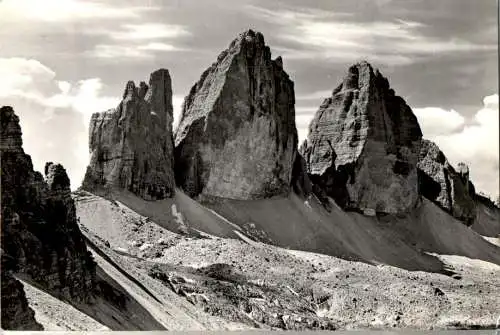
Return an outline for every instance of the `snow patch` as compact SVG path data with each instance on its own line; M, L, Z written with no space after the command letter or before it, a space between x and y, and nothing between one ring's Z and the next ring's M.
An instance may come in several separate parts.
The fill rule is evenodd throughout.
M185 266L188 266L193 268L196 269L203 268L211 265L214 263L206 262L201 262L197 263L184 263Z
M186 233L188 232L188 228L184 220L184 218L181 212L177 210L176 204L172 204L171 209L172 215L174 216L175 220L178 225L178 228L181 233Z
M364 208L363 210L363 214L366 216L372 216L370 217L376 216L376 211L374 209L370 208Z
M143 251L153 246L151 243L145 243L138 248L142 251Z
M257 279L252 279L248 280L248 282L260 287L264 286L265 284L265 283L264 279L260 279L261 278Z
M181 212L177 210L176 204L172 204L171 209L172 215L174 216L177 223L182 226L186 224L185 223Z
M200 236L204 237L205 238L212 239L216 239L216 237L212 235L206 233L197 229L192 228L194 229L193 230L200 234Z
M484 239L491 243L500 247L500 238L498 237L489 237L480 235L484 238Z
M257 245L257 242L254 241L249 238L243 234L235 230L232 231L241 239L245 242L251 245Z
M186 283L195 284L196 282L196 281L190 278L184 277L182 277L183 279Z
M132 246L136 247L140 245L140 242L136 241L137 240L133 240L131 241L127 241L127 245L128 244Z
M207 209L211 212L216 216L222 220L236 229L240 231L242 231L241 227L233 223L224 217L213 210L209 209Z

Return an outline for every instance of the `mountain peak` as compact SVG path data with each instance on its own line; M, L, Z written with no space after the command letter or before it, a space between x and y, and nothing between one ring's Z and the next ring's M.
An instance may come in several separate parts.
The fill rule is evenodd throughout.
M375 212L397 213L406 212L415 206L418 200L417 177L416 165L420 148L421 132L416 117L402 98L395 96L386 78L365 60L349 67L341 83L323 103L309 126L309 133L306 145L302 146L309 172L319 184L328 184L329 195L335 198L341 206Z
M297 136L295 124L294 95L293 83L283 69L282 58L272 60L270 50L265 44L263 34L251 30L247 30L234 39L226 50L222 51L215 62L202 74L200 79L192 88L185 100L181 119L175 137L176 151L175 158L177 183L191 196L204 195L227 198L244 199L262 198L289 193L293 163L296 154Z
M171 79L167 69L159 69L150 74L149 87L145 82L141 82L138 89L133 81L128 81L123 95L123 99L115 109L102 113L96 113L92 116L89 128L91 160L87 170L83 184L83 188L94 192L100 189L123 189L128 190L147 200L160 199L172 196L175 188L173 172L173 150L172 129L173 113Z

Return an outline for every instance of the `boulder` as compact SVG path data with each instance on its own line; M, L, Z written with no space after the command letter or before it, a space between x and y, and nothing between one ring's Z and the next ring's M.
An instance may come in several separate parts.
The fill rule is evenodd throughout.
M175 134L175 170L177 183L190 197L208 196L247 200L288 194L291 189L293 167L297 151L297 133L295 125L294 94L294 85L285 71L280 56L275 60L271 60L271 53L261 33L248 30L238 36L218 57L217 61L203 73L200 79L192 88L184 102L181 120Z
M62 165L48 163L45 170L46 176L45 180L41 173L34 171L30 156L24 153L22 146L21 130L18 117L10 106L0 107L1 125L1 137L0 148L2 172L1 177L2 190L1 195L2 213L1 217L2 273L22 274L57 297L77 302L87 302L92 300L92 291L95 281L95 264L91 255L87 250L84 238L78 226L74 203L71 197L69 179ZM27 317L30 313L23 302L22 285L8 275L1 277L7 281L2 283L2 307L10 305L7 318ZM21 304L13 308L11 302L3 300L15 296L19 297ZM8 324L13 325L17 321L10 319ZM36 323L30 323L36 329ZM2 317L2 327L5 322Z
M451 214L456 218L462 221L467 225L472 225L476 216L475 190L473 185L469 179L469 167L464 163L459 163L456 170L451 165L444 154L434 142L427 140L423 140L418 162L419 182L419 191L423 196L432 201Z
M308 137L301 147L300 151L306 161L307 169L313 183L318 185L342 207L368 213L378 212L395 214L408 212L418 204L418 192L417 163L422 134L416 118L411 109L402 98L395 94L388 81L381 73L366 62L360 62L350 67L344 80L321 105L310 125Z
M127 190L147 200L153 200L162 199L173 196L175 192L175 182L173 170L173 143L172 128L173 114L171 80L168 70L162 68L152 73L150 77L149 86L142 81L138 88L133 81L129 81L124 89L123 99L116 108L100 113L93 113L89 128L89 140L91 159L81 188L92 192L97 192L101 190Z

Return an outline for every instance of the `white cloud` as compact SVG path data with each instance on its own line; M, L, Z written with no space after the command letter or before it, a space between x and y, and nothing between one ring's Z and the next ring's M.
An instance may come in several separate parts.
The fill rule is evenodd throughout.
M66 94L67 93L68 93L71 87L71 84L69 82L65 81L58 81L57 84L62 93Z
M308 115L314 115L318 109L318 107L310 106L301 106L295 108L295 112L297 116Z
M418 108L412 109L416 115L423 132L425 138L429 138L445 134L450 134L456 132L465 125L465 118L455 110L447 110L437 107L426 107L424 108Z
M157 42L154 42L143 45L138 46L138 49L142 50L155 51L185 51L185 49L178 48L170 44L163 43Z
M296 115L296 124L298 135L299 141L299 145L306 139L309 131L309 125L314 116L314 113L310 113L312 114L308 114Z
M129 18L134 18L139 17L141 13L158 9L154 7L135 7L119 6L113 7L100 1L68 0L4 0L0 2L0 16L3 21L15 22L23 19L50 22L61 22L87 20Z
M132 46L134 45L118 45L102 44L96 45L92 51L86 52L86 55L95 58L112 59L116 58L125 59L149 59L154 58L157 52L170 52L187 51L187 49L179 48L169 44L153 42L148 44Z
M101 111L114 107L118 104L119 98L102 96L103 84L99 78L92 78L78 81L75 85L67 81L56 80L56 73L46 66L36 60L19 58L0 58L0 76L3 80L0 84L0 96L3 104L11 104L20 118L23 131L24 150L31 155L36 169L43 169L45 162L51 160L57 160L65 166L70 177L72 187L79 186L88 163L88 124L92 113Z
M471 178L478 191L482 191L496 198L499 193L499 111L498 103L499 97L497 93L484 98L482 107L469 122L453 111L447 111L439 108L423 109L415 109L425 137L437 143L454 167L460 162L464 162L469 165ZM421 112L425 110L434 112Z
M50 107L59 108L71 108L84 116L84 122L87 128L92 114L96 112L100 112L117 106L120 100L118 97L110 97L101 95L103 84L100 78L91 78L89 79L81 80L74 86L66 82L61 92L46 98L44 104Z
M499 104L499 95L497 94L492 94L494 95L487 96L483 99L483 103L485 107L485 108L492 109L498 108Z
M158 23L144 23L140 24L126 24L122 25L122 31L114 31L108 32L109 36L114 39L121 40L128 40L126 41L135 40L160 39L167 38L175 38L181 36L189 35L189 33L184 26L178 25L173 25Z
M91 113L101 111L117 105L119 99L110 97L101 96L103 85L99 78L93 78L81 80L74 86L69 82L55 80L56 74L49 68L36 60L20 58L0 58L0 76L2 80L0 83L0 98L13 97L29 100L45 107L62 108L72 108L90 118Z
M180 121L181 116L182 112L182 106L184 101L184 97L180 95L173 95L172 99L173 109L173 130L175 131Z
M108 30L99 28L87 31L86 34L101 35L106 36L116 42L112 43L104 43L95 45L93 50L86 52L86 54L96 58L127 58L131 59L138 58L153 58L155 52L166 52L187 51L187 49L177 47L170 43L159 42L164 39L174 39L191 34L184 26L158 23L142 23L140 24L122 24L119 30ZM117 44L121 40L125 44Z
M0 58L0 78L3 78L0 82L0 98L11 96L16 96L38 101L43 101L43 94L40 90L40 87L52 82L56 74L50 69L36 60L20 58Z
M320 90L322 91L317 91L310 93L305 94L296 96L296 100L313 100L324 99L331 96L333 90Z
M299 47L284 47L278 48L287 59L319 59L335 62L350 62L367 58L367 60L392 65L413 63L417 58L460 52L477 52L483 50L497 50L497 45L480 45L456 38L446 39L425 36L419 29L425 26L421 23L401 20L366 22L361 23L349 21L341 16L326 17L326 14L303 13L300 8L295 12L288 10L270 10L253 6L247 6L252 14L259 18L281 26L277 35L282 41L290 43Z
M275 21L279 17L283 22L287 22L289 23L297 21L317 20L352 16L352 13L347 13L327 11L319 9L304 7L290 7L287 9L274 10L252 5L246 5L245 7L249 14L265 20L272 23L281 23L281 21Z
M107 44L100 44L96 45L92 51L88 51L86 54L92 57L99 58L110 59L121 58L119 59L134 58L152 58L153 54L132 46L113 45Z

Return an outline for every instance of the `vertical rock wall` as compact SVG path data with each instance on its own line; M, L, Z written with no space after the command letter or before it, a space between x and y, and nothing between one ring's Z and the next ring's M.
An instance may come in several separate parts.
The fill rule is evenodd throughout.
M123 189L128 190L147 200L161 199L173 196L175 192L175 182L173 168L173 147L172 126L173 116L171 79L168 71L163 68L152 73L150 77L149 86L142 82L137 88L132 80L127 83L122 100L116 109L93 114L91 120L89 128L89 142L91 154L91 159L82 186L85 190L92 191L103 189Z
M469 180L469 168L463 163L459 163L456 171L450 164L444 154L435 143L427 140L423 140L418 162L419 176L419 186L421 194L438 205L458 219L462 221L467 225L472 225L476 216L475 190L473 185Z
M422 133L416 118L411 109L401 97L395 95L386 78L365 61L350 67L344 80L321 105L310 125L308 138L301 148L301 152L305 159L311 179L325 188L328 194L334 198L344 208L361 210L369 212L399 213L408 211L417 205L418 197L417 163Z
M227 49L220 54L216 62L203 73L200 79L192 88L184 103L182 117L175 136L175 166L177 183L191 196L204 195L237 199L254 199L286 194L291 190L292 171L297 149L297 133L295 125L294 96L294 85L284 70L281 58L272 61L270 49L265 44L263 35L250 30L243 33L234 40Z
M34 171L30 156L25 154L23 149L19 119L11 107L2 107L0 111L1 123L1 140L0 144L1 162L1 176L2 224L1 231L2 259L2 306L12 306L1 310L9 328L18 322L13 318L23 318L30 314L24 302L24 294L19 292L23 287L10 275L17 273L26 276L53 294L61 298L84 302L92 299L91 295L95 280L95 264L85 245L84 239L77 224L74 202L71 197L69 179L63 167L58 164L47 163L45 170L45 180L40 173ZM14 296L20 299L19 310L13 310L11 300ZM36 323L27 323L36 328Z

